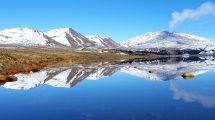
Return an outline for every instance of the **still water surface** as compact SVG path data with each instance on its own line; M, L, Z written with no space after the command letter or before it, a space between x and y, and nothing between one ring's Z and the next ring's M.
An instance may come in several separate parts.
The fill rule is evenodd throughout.
M169 60L139 61L132 61L119 63L111 65L102 65L98 64L89 66L80 65L60 68L48 68L36 73L32 73L28 75L18 74L18 81L11 83L7 83L1 86L0 91L0 102L1 110L0 114L2 120L72 120L174 120L204 120L215 120L215 74L215 62L213 59L189 60L185 59L175 60ZM181 75L188 72L194 74L195 78L183 79Z

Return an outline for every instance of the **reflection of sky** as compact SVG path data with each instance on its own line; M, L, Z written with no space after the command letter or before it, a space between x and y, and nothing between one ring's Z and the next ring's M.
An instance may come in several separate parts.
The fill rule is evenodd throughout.
M179 100L181 99L185 101L186 102L197 102L203 105L204 107L211 108L215 107L215 94L214 96L206 95L203 94L199 92L189 92L182 89L178 89L173 83L174 82L170 81L170 89L173 93L173 97L175 100Z
M96 81L84 80L72 88L68 89L64 88L56 88L44 85L28 91L24 91L8 90L0 87L0 96L1 100L0 105L2 110L0 114L2 119L20 119L24 120L31 119L50 119L54 120L61 119L65 120L70 119L91 119L96 120L111 119L115 120L122 119L124 120L129 119L162 119L166 120L179 119L215 119L215 109L213 108L208 109L201 105L203 101L194 101L197 99L192 99L192 102L186 102L183 100L176 100L172 98L174 94L170 89L168 81L149 81L142 78L135 77L119 72L110 77L106 77ZM196 95L211 96L215 96L214 89L215 82L213 81L214 73L206 73L190 80L177 80L173 82L177 89L185 91L189 96L189 93L199 93Z

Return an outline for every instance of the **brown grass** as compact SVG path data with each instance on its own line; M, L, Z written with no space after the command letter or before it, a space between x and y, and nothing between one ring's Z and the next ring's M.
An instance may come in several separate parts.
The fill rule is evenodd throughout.
M131 59L138 58L140 58L149 59L154 58L159 56L150 55L144 56L124 55L117 54L113 53L107 53L87 52L76 52L72 50L58 49L0 49L0 74L6 74L6 75L10 74L23 73L36 72L45 67L67 66L77 64L86 64L103 63L107 63L115 62L121 60Z

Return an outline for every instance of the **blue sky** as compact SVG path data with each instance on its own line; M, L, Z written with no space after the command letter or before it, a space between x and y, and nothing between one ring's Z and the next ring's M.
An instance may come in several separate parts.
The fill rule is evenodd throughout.
M203 3L208 1L204 0L138 0L0 0L1 4L0 5L0 29L10 28L15 27L30 27L44 31L55 28L70 27L81 33L85 35L95 34L112 37L114 40L121 41L125 40L138 35L144 34L145 32L158 31L168 30L168 24L171 19L171 14L175 11L181 11L186 8L194 9L200 6ZM215 38L215 17L211 16L207 16L197 20L188 21L181 24L177 25L174 31L180 32L184 32L193 34L209 38ZM215 3L215 0L208 0L211 2Z

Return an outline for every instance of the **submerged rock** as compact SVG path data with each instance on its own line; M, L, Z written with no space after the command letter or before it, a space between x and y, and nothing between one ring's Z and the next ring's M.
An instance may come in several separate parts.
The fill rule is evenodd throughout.
M155 71L154 70L150 70L147 72L151 73L155 73Z
M189 79L195 77L192 73L185 73L181 76L185 79Z

